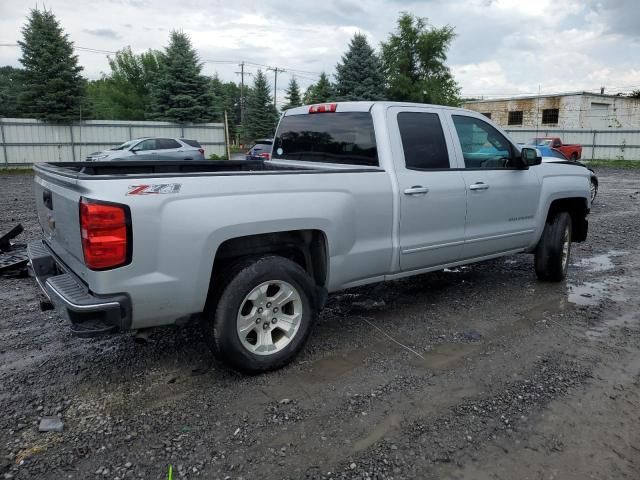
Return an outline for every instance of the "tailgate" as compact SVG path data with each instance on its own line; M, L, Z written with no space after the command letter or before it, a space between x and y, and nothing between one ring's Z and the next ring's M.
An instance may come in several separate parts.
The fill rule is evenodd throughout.
M35 199L38 218L45 242L60 259L77 274L84 277L87 270L84 264L79 218L79 203L81 195L77 180L68 178L51 172L36 169L35 182Z

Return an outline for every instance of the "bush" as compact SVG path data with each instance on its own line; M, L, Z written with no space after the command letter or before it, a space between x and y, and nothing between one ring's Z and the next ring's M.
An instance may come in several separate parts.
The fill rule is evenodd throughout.
M227 160L227 156L225 155L210 154L209 157L210 160Z

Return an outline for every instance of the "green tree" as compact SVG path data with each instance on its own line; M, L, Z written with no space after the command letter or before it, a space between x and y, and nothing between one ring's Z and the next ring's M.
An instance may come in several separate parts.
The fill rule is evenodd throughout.
M98 80L89 82L87 88L87 100L89 113L92 118L123 120L144 120L151 101L150 88L159 71L159 53L151 50L140 54L133 54L132 50L128 47L117 52L113 58L109 58L111 73Z
M24 70L8 66L0 67L0 117L20 117L21 113L18 107L18 99L22 92L24 87Z
M302 105L302 100L299 85L295 78L296 77L291 77L288 87L285 94L286 104L282 109L284 110L296 107Z
M390 34L388 41L382 43L382 63L387 85L387 98L391 100L450 105L459 105L459 88L446 64L447 52L455 35L453 28L449 26L438 28L429 26L426 19L417 17L405 12L401 14L397 22L397 29L395 33Z
M23 39L18 42L22 50L20 61L25 68L24 75L24 89L18 100L19 109L24 115L52 122L66 122L78 118L81 104L83 99L85 82L81 75L82 67L78 65L78 58L73 52L73 44L63 30L53 13L47 10L32 9L22 30Z
M384 78L380 60L367 41L366 36L360 33L356 33L350 42L348 50L342 57L342 62L336 66L336 96L341 100L355 101L362 100L379 100L384 99Z
M196 52L192 46L189 37L182 32L172 30L169 45L159 57L159 71L156 80L151 87L151 101L149 117L153 119L183 123L191 122L195 123L209 121L213 118L212 103L213 99L210 92L208 79L201 73L202 65Z
M216 73L210 80L209 86L212 97L212 121L217 122L224 122L224 111L227 111L230 138L235 138L240 120L240 90L238 86L235 82L222 82Z
M334 89L327 75L323 71L317 83L310 86L305 93L304 100L305 104L320 103L327 102L335 99L335 94Z
M630 97L640 99L640 90L634 90L630 95Z
M273 103L273 99L270 93L270 87L267 81L266 75L259 69L254 78L254 85L248 93L245 132L248 140L264 137L271 137L274 133L277 120L277 113Z

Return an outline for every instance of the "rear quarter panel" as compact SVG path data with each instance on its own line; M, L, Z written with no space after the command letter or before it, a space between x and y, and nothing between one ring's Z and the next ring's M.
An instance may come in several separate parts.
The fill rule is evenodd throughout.
M225 240L242 236L299 229L315 229L323 231L327 240L329 276L328 290L336 290L346 284L387 273L392 258L392 195L390 178L384 170L356 173L260 174L105 180L80 180L91 186L84 189L96 199L126 204L130 206L133 229L133 251L131 264L114 270L95 272L85 269L84 277L93 292L103 294L125 292L131 296L133 308L132 328L138 328L173 323L177 318L202 311L206 299L216 250ZM180 192L175 194L145 195L127 195L128 188L139 183L181 183Z

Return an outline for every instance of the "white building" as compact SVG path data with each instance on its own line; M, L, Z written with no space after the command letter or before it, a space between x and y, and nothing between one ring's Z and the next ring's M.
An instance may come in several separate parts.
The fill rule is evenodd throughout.
M578 92L564 94L467 101L463 106L485 115L504 128L513 129L584 129L595 130L618 129L640 129L640 99L621 96Z

